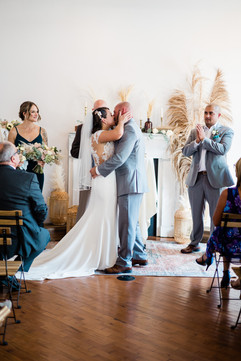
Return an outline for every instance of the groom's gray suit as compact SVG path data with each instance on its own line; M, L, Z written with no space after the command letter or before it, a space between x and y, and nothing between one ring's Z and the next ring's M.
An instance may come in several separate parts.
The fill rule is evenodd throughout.
M206 137L197 146L196 139L197 134L196 129L192 130L182 151L185 157L192 156L192 161L189 173L187 177L186 183L188 186L188 191L192 214L193 224L193 229L190 237L191 241L190 245L195 246L201 241L203 234L203 221L204 203L206 199L209 203L211 223L211 233L214 227L213 224L212 219L222 187L227 187L233 185L234 183L226 162L226 155L231 146L233 135L234 135L233 130L218 123L215 126L216 135L211 135L211 139ZM199 172L199 166L202 149L206 149L205 164L206 168L206 172Z
M115 151L113 156L102 164L98 166L98 170L101 175L105 177L113 171L116 170L117 191L119 210L119 226L120 248L119 255L117 259L116 264L123 267L132 267L131 259L141 260L145 260L147 257L142 240L138 221L140 204L141 204L143 193L148 191L144 158L144 140L141 132L133 118L124 125L124 133L121 139L115 142Z

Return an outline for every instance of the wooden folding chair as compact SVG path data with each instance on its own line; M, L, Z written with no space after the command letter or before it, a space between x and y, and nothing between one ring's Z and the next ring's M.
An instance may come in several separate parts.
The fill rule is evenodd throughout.
M22 214L22 210L4 211L0 211L0 246L2 246L4 259L0 263L0 274L1 278L5 279L7 285L9 297L12 303L13 302L12 291L13 285L8 276L15 276L18 271L20 271L20 279L19 284L20 286L17 295L17 308L22 308L19 304L19 298L21 289L24 289L26 293L32 292L26 288L27 286L24 275L23 261L20 256L20 260L8 260L7 253L7 247L10 247L12 244L12 240L11 227L16 225L17 229L17 233L18 241L21 242L19 228L23 225ZM17 321L15 316L14 305L13 306L13 311L15 322ZM24 282L24 287L21 287L22 279Z
M215 270L210 287L207 291L207 293L211 292L212 288L218 288L219 292L219 302L218 307L221 308L222 302L224 300L237 300L241 298L235 298L223 297L222 294L221 290L219 270L218 268L220 263L224 263L223 258L224 257L229 260L228 261L228 262L236 264L241 263L241 253L230 254L230 252L226 249L225 242L223 242L223 246L221 252L217 255L216 251L214 254L215 262ZM220 226L223 228L223 232L224 236L226 231L227 233L229 228L239 228L240 233L241 231L241 214L223 213ZM216 277L217 279L217 286L214 286L214 283Z
M1 309L0 310L0 327L3 327L3 332L0 333L0 334L2 337L2 343L0 343L2 345L8 345L8 344L5 340L7 324L7 319L9 315L11 312L12 305L11 301L7 300L5 302L1 303L0 304Z

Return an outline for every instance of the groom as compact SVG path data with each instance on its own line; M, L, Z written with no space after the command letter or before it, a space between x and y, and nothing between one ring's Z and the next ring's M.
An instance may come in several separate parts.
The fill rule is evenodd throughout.
M143 243L138 220L140 207L143 195L143 193L148 191L147 184L144 160L144 140L140 130L133 118L124 125L124 133L121 139L115 142L115 152L112 158L109 159L100 165L91 169L91 174L94 179L98 175L106 176L115 170L117 183L117 199L119 207L119 230L120 246L119 255L114 266L105 270L107 274L130 273L132 270L132 265L148 265L147 256ZM120 115L133 110L129 102L123 102L116 105L114 112L114 117L116 124Z

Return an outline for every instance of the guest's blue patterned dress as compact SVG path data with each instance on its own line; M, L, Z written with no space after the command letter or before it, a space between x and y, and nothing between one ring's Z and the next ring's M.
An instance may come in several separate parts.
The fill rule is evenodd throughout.
M213 232L207 243L206 254L209 259L215 251L219 252L223 250L223 244L225 245L225 249L229 254L241 253L241 230L237 228L227 228L225 232L225 237L222 236L224 232L222 227L217 226ZM232 188L228 188L228 193L226 205L224 209L224 213L234 213L241 214L241 201L237 187Z

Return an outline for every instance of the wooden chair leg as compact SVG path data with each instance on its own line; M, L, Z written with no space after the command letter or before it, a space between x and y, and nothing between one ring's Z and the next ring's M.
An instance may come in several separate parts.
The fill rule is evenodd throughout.
M12 283L11 285L8 277L7 278L7 282L8 292L9 298L12 304L12 314L14 315L8 317L10 318L14 318L15 323L21 323L21 321L19 320L17 320L15 310L15 308L13 304L12 289Z
M231 329L235 329L236 328L238 324L240 324L239 320L241 313L241 306L240 309L235 325L233 325L232 324Z
M8 345L8 342L5 341L6 331L7 326L7 322L8 318L5 319L7 320L5 320L3 328L5 328L2 330L4 331L0 333L0 334L2 337L2 343L0 343L0 345L4 346Z

